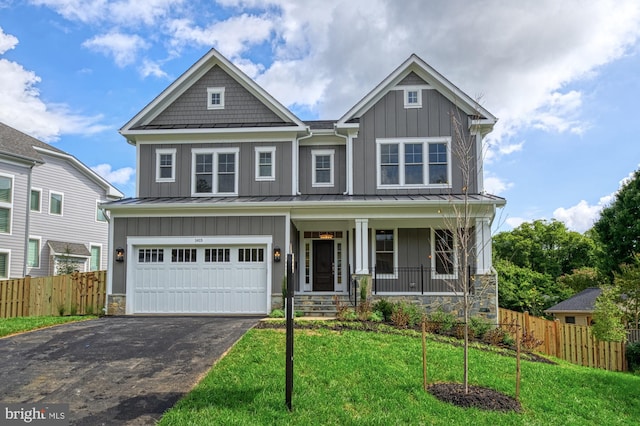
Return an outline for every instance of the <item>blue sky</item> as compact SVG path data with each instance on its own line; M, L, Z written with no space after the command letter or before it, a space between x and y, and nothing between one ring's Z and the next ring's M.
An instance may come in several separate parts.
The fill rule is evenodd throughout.
M95 170L130 197L135 195L135 151L118 133L118 129L212 47L216 48L302 119L337 119L414 52L500 119L493 133L488 137L485 164L485 190L507 199L507 205L497 216L495 229L509 230L525 221L556 218L580 233L587 230L624 181L640 165L640 144L637 137L635 104L640 94L640 2L633 0L604 0L595 2L544 0L515 2L450 0L415 1L253 0L194 1L148 0L0 0L0 121L65 150Z

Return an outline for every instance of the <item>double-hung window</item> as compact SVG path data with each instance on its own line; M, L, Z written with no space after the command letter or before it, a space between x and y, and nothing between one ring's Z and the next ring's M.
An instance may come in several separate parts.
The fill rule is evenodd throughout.
M27 266L31 268L40 268L40 253L41 239L31 237L28 241Z
M335 150L312 150L312 187L334 187L334 160Z
M156 182L175 182L175 165L176 149L156 149Z
M42 190L40 189L36 189L32 188L30 194L30 210L34 212L40 212L41 210L41 196Z
M6 175L0 175L0 233L5 233L7 234L11 233L11 224L13 201L13 177Z
M375 264L376 274L394 274L395 272L397 246L396 244L397 240L395 236L396 233L394 229L387 229L385 230L379 229L375 231Z
M275 157L276 147L255 147L255 180L260 181L271 181L275 180Z
M450 157L450 138L405 138L401 139L377 139L377 185L379 189L406 187L412 188L429 187L449 187L451 170Z
M5 250L0 250L0 279L4 279L9 278L10 253L9 251Z
M192 192L193 196L214 195L226 196L233 195L238 195L238 160L239 148L222 148L210 149L203 148L192 150L193 175L192 186Z
M456 265L457 263L455 253L455 239L454 234L451 230L443 229L437 229L433 231L433 239L434 243L432 248L435 256L433 258L433 265L436 276L455 277L456 275Z
M101 269L101 263L102 249L101 245L93 245L93 243L90 247L91 258L90 259L90 270L92 271L96 271Z
M63 194L61 193L50 191L50 195L49 214L54 215L63 215Z

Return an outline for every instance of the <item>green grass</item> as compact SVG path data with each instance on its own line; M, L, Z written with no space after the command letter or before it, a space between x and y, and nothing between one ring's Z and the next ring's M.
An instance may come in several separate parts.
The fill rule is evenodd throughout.
M7 318L0 319L0 337L2 337L21 332L28 331L59 324L97 318L94 316L63 316L61 317L29 317Z
M247 333L192 391L163 416L159 424L164 426L217 424L232 425L460 425L625 425L638 424L640 376L581 367L562 362L556 365L523 361L521 391L522 413L502 413L460 408L441 402L422 390L422 351L420 338L408 336L358 331L296 330L295 337L293 412L288 412L285 406L285 335L282 330L254 329ZM515 359L487 351L470 350L470 383L494 389L515 397ZM427 349L429 382L462 382L462 348L430 340Z

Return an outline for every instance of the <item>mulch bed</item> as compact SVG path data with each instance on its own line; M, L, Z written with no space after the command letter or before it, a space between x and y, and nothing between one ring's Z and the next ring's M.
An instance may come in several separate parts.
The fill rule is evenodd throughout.
M440 400L460 407L467 408L475 407L479 409L506 412L514 411L518 413L521 412L521 404L513 398L494 390L482 387L469 385L469 392L465 394L464 385L457 383L436 383L428 386L428 392Z

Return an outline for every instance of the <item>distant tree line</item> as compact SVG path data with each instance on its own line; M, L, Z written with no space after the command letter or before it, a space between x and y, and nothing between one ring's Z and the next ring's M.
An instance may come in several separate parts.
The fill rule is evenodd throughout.
M526 311L533 315L544 316L544 310L589 287L599 287L604 290L596 308L595 321L600 317L601 329L606 324L628 323L633 329L640 326L640 171L636 171L631 179L623 185L610 205L603 209L593 227L583 234L568 230L564 224L556 220L539 220L524 223L510 231L498 233L493 238L494 265L499 275L499 303L501 307L522 312Z

